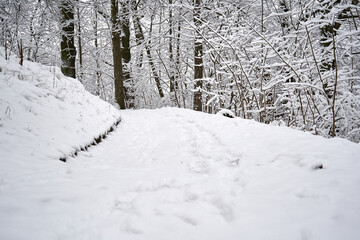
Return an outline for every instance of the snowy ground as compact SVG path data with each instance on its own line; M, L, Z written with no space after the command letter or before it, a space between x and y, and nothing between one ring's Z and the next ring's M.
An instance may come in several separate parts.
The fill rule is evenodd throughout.
M341 139L326 139L283 127L268 126L252 121L194 112L189 110L169 108L154 110L120 111L122 120L117 129L104 141L64 163L58 160L59 156L71 148L76 141L86 141L109 126L119 116L119 112L100 100L83 92L81 86L71 91L64 86L70 97L53 98L48 85L33 88L37 81L41 83L46 80L33 81L30 77L24 80L9 77L9 66L1 62L2 73L0 81L1 100L0 151L0 239L45 239L105 239L189 240L290 239L360 239L360 145ZM55 119L59 116L64 117L53 125L47 123L47 119ZM82 109L82 117L80 121L75 113ZM36 110L37 114L32 118L30 109ZM29 101L23 101L23 96L32 96ZM11 106L10 117L7 109L4 105ZM75 130L80 127L84 128L81 134ZM50 136L60 136L55 142ZM84 93L72 101L79 93Z
M115 133L102 143L66 163L54 160L51 164L33 166L27 175L13 171L10 183L5 177L0 184L0 239L358 239L360 235L359 223L360 219L360 146L341 139L328 140L285 128L264 126L251 121L214 116L177 109L162 109L158 110L122 111L123 120ZM313 169L321 163L324 169Z

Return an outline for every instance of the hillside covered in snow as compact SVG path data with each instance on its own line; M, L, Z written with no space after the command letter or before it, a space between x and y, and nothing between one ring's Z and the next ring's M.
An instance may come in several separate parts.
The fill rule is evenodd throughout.
M270 126L253 121L195 112L190 110L171 108L152 110L117 110L107 103L86 92L81 84L73 79L64 77L57 68L43 66L25 61L22 67L17 64L17 59L6 61L0 57L0 239L88 239L121 239L186 240L291 239L340 239L355 240L360 238L360 145L340 138L327 139L284 127ZM58 159L88 144L119 120L121 115L121 121L117 128L102 142L62 162Z
M66 77L61 73L59 68L49 67L27 61L20 67L17 57L7 61L0 55L0 126L1 142L0 149L1 153L6 152L6 158L22 162L25 157L27 162L36 161L44 161L54 158L61 158L90 143L100 134L106 132L120 117L119 112L109 104L100 100L86 91L81 83L74 79Z

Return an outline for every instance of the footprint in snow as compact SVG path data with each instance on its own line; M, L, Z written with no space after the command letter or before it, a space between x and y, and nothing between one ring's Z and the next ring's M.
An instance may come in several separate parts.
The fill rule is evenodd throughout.
M186 223L187 223L193 226L197 226L198 225L198 221L195 219L189 216L185 215L178 215L178 218L185 222Z
M133 225L130 221L129 219L128 221L126 221L123 227L123 231L128 232L126 233L134 234L138 235L143 234L143 231L139 229L134 226Z
M220 214L226 222L230 222L234 220L235 218L233 207L228 203L227 203L223 200L220 198L218 198L214 200L213 199L212 204L219 210Z

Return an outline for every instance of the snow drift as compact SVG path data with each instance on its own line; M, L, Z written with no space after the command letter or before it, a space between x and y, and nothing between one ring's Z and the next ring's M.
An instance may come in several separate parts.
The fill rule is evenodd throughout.
M21 66L17 63L18 59L13 57L8 62L0 55L0 154L2 159L1 164L8 162L19 164L26 162L30 163L61 158L90 143L101 134L105 132L120 118L119 113L114 107L87 92L78 80L66 77L62 74L58 68L45 66L27 61Z

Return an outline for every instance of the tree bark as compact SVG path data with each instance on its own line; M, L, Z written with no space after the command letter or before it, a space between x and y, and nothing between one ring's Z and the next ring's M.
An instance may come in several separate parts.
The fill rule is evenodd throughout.
M63 0L61 3L61 12L62 18L61 22L62 26L61 39L61 62L62 60L61 70L64 75L69 77L76 78L75 64L76 54L76 50L74 42L74 3L70 0Z
M100 53L98 37L98 7L96 2L94 2L94 13L93 24L94 36L95 56L96 70L95 68L96 80L96 89L95 94L99 96L104 99L106 99L106 95L104 89L101 78L102 74L100 66Z
M80 82L82 78L81 74L82 76L83 60L82 43L82 34L81 27L80 10L80 6L77 7L77 11L78 29L78 42L79 60L79 73L80 71L79 77Z
M114 72L115 99L116 101L119 105L120 109L126 109L125 100L123 80L122 66L121 45L121 32L119 28L120 25L118 19L118 7L119 5L118 0L111 0L111 12L112 34L112 45Z
M24 58L23 50L23 46L22 39L20 39L19 47L20 59L19 65L20 64L22 67Z
M169 41L169 51L170 69L170 93L172 98L173 98L172 94L174 93L175 89L174 85L175 80L174 69L174 64L173 45L173 20L172 7L173 1L171 0L169 0Z
M121 53L123 62L123 74L124 88L127 106L130 108L134 108L134 89L131 76L130 65L131 56L130 45L130 25L129 16L130 0L126 0L121 2L121 27L123 32L121 41L122 41L121 49Z
M201 0L194 0L194 23L196 28L195 31L194 64L194 76L195 84L194 88L195 88L193 103L193 107L195 111L202 111L202 94L201 90L203 85L202 78L203 80L203 48L201 35L200 31L201 21L201 12L200 8Z

